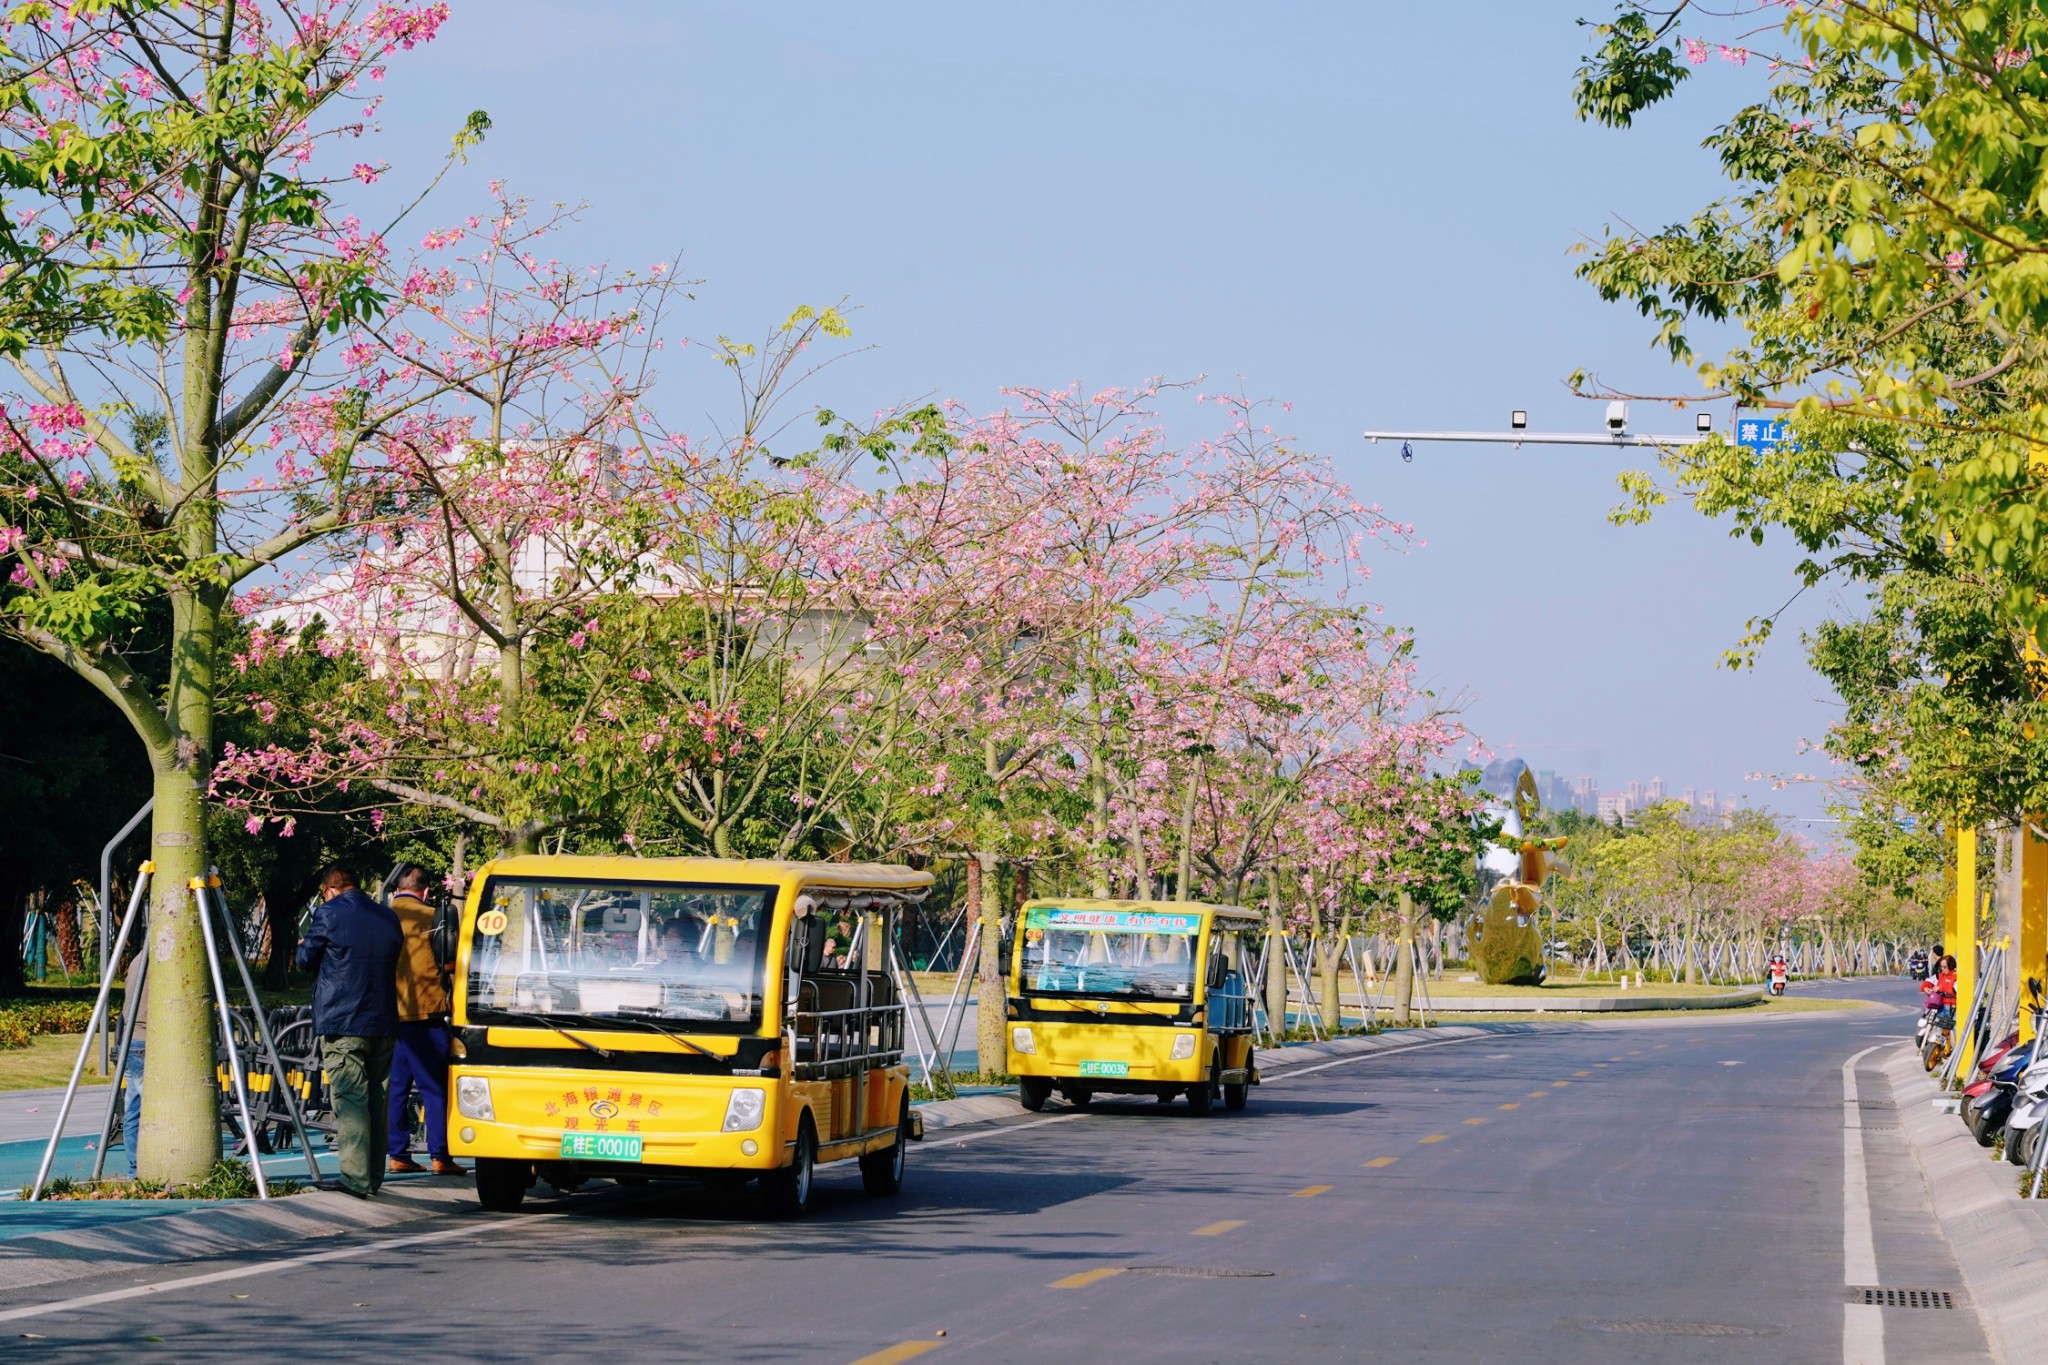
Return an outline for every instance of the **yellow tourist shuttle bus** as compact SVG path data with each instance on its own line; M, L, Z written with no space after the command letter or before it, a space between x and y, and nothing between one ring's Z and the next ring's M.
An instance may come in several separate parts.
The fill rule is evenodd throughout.
M910 1107L904 1008L886 964L899 913L927 892L930 875L894 866L742 860L521 856L493 861L476 874L463 912L453 1010L449 1137L452 1154L474 1159L479 1199L490 1210L515 1210L537 1178L566 1191L595 1175L631 1183L673 1176L725 1187L758 1179L770 1211L791 1218L807 1211L817 1164L856 1158L869 1194L894 1194L901 1185L906 1143L922 1134Z
M1237 907L1191 903L1064 898L1033 900L1021 907L1009 971L1007 1059L1026 1109L1041 1110L1055 1089L1071 1104L1084 1108L1101 1093L1153 1095L1165 1104L1184 1093L1195 1113L1208 1113L1219 1098L1227 1109L1241 1110L1258 1078L1253 1052L1253 1022L1244 937L1262 928L1257 914Z

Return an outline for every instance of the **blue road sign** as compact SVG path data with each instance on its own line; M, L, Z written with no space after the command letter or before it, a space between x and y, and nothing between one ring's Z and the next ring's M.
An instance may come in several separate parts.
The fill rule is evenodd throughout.
M1777 445L1789 439L1788 424L1782 421L1756 418L1740 418L1736 424L1737 443L1750 449L1761 451Z

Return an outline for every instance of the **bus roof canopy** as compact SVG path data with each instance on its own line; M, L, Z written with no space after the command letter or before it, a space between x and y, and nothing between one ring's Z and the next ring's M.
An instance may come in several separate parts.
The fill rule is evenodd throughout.
M516 855L493 860L479 872L497 876L653 883L703 883L733 885L772 885L791 879L810 885L861 890L920 892L932 885L932 874L899 866L865 863L809 862L762 859L725 859L702 857L655 858L572 855Z
M1241 907L1198 902L1129 900L1082 897L1043 897L1027 901L1022 908L1027 909L1034 907L1136 911L1166 911L1199 913L1235 927L1256 927L1264 921L1257 912Z

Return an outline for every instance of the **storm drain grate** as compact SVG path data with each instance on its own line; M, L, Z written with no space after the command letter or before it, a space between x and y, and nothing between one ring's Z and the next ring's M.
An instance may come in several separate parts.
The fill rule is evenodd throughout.
M1134 1266L1129 1268L1129 1273L1140 1275L1189 1278L1270 1278L1276 1276L1274 1271L1236 1268L1185 1266Z
M1762 1335L1772 1329L1742 1324L1679 1320L1592 1320L1580 1324L1584 1329L1597 1332L1636 1335L1714 1337L1746 1337Z
M1849 1292L1851 1302L1868 1306L1921 1309L1951 1309L1955 1307L1952 1291L1938 1289L1871 1287L1852 1287Z

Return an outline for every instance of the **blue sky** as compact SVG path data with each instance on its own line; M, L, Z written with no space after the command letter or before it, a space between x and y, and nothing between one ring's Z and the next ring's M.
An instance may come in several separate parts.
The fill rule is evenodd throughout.
M1794 590L1789 547L1754 548L1680 507L1645 529L1608 526L1620 458L1604 450L1418 445L1413 463L1358 436L1365 427L1502 428L1512 406L1549 430L1596 428L1600 409L1567 396L1562 378L1580 366L1633 391L1676 392L1690 384L1648 349L1649 328L1573 280L1568 248L1618 219L1650 227L1684 214L1719 183L1699 139L1758 84L1757 71L1713 63L1637 131L1616 134L1574 120L1569 85L1599 0L1504 0L1489 4L724 4L613 0L461 0L440 41L394 63L376 156L394 164L389 185L417 184L469 109L489 110L495 130L426 216L436 222L478 205L492 176L542 201L589 201L590 213L565 253L622 264L668 259L703 282L685 326L693 335L756 334L799 303L852 299L864 353L829 372L811 398L853 412L934 396L990 409L1002 384L1091 386L1201 375L1295 403L1287 426L1428 543L1378 566L1371 593L1418 633L1423 672L1440 692L1470 694L1467 722L1497 750L1617 789L1632 777L1731 790L1790 813L1819 814L1818 794L1743 783L1744 773L1812 767L1795 750L1831 721L1827 687L1805 667L1795 632L1831 605L1809 593L1754 671L1732 675L1715 664L1752 616L1777 609ZM718 410L717 377L683 365L665 378L664 410L688 424ZM1637 406L1638 430L1689 429L1690 416Z

